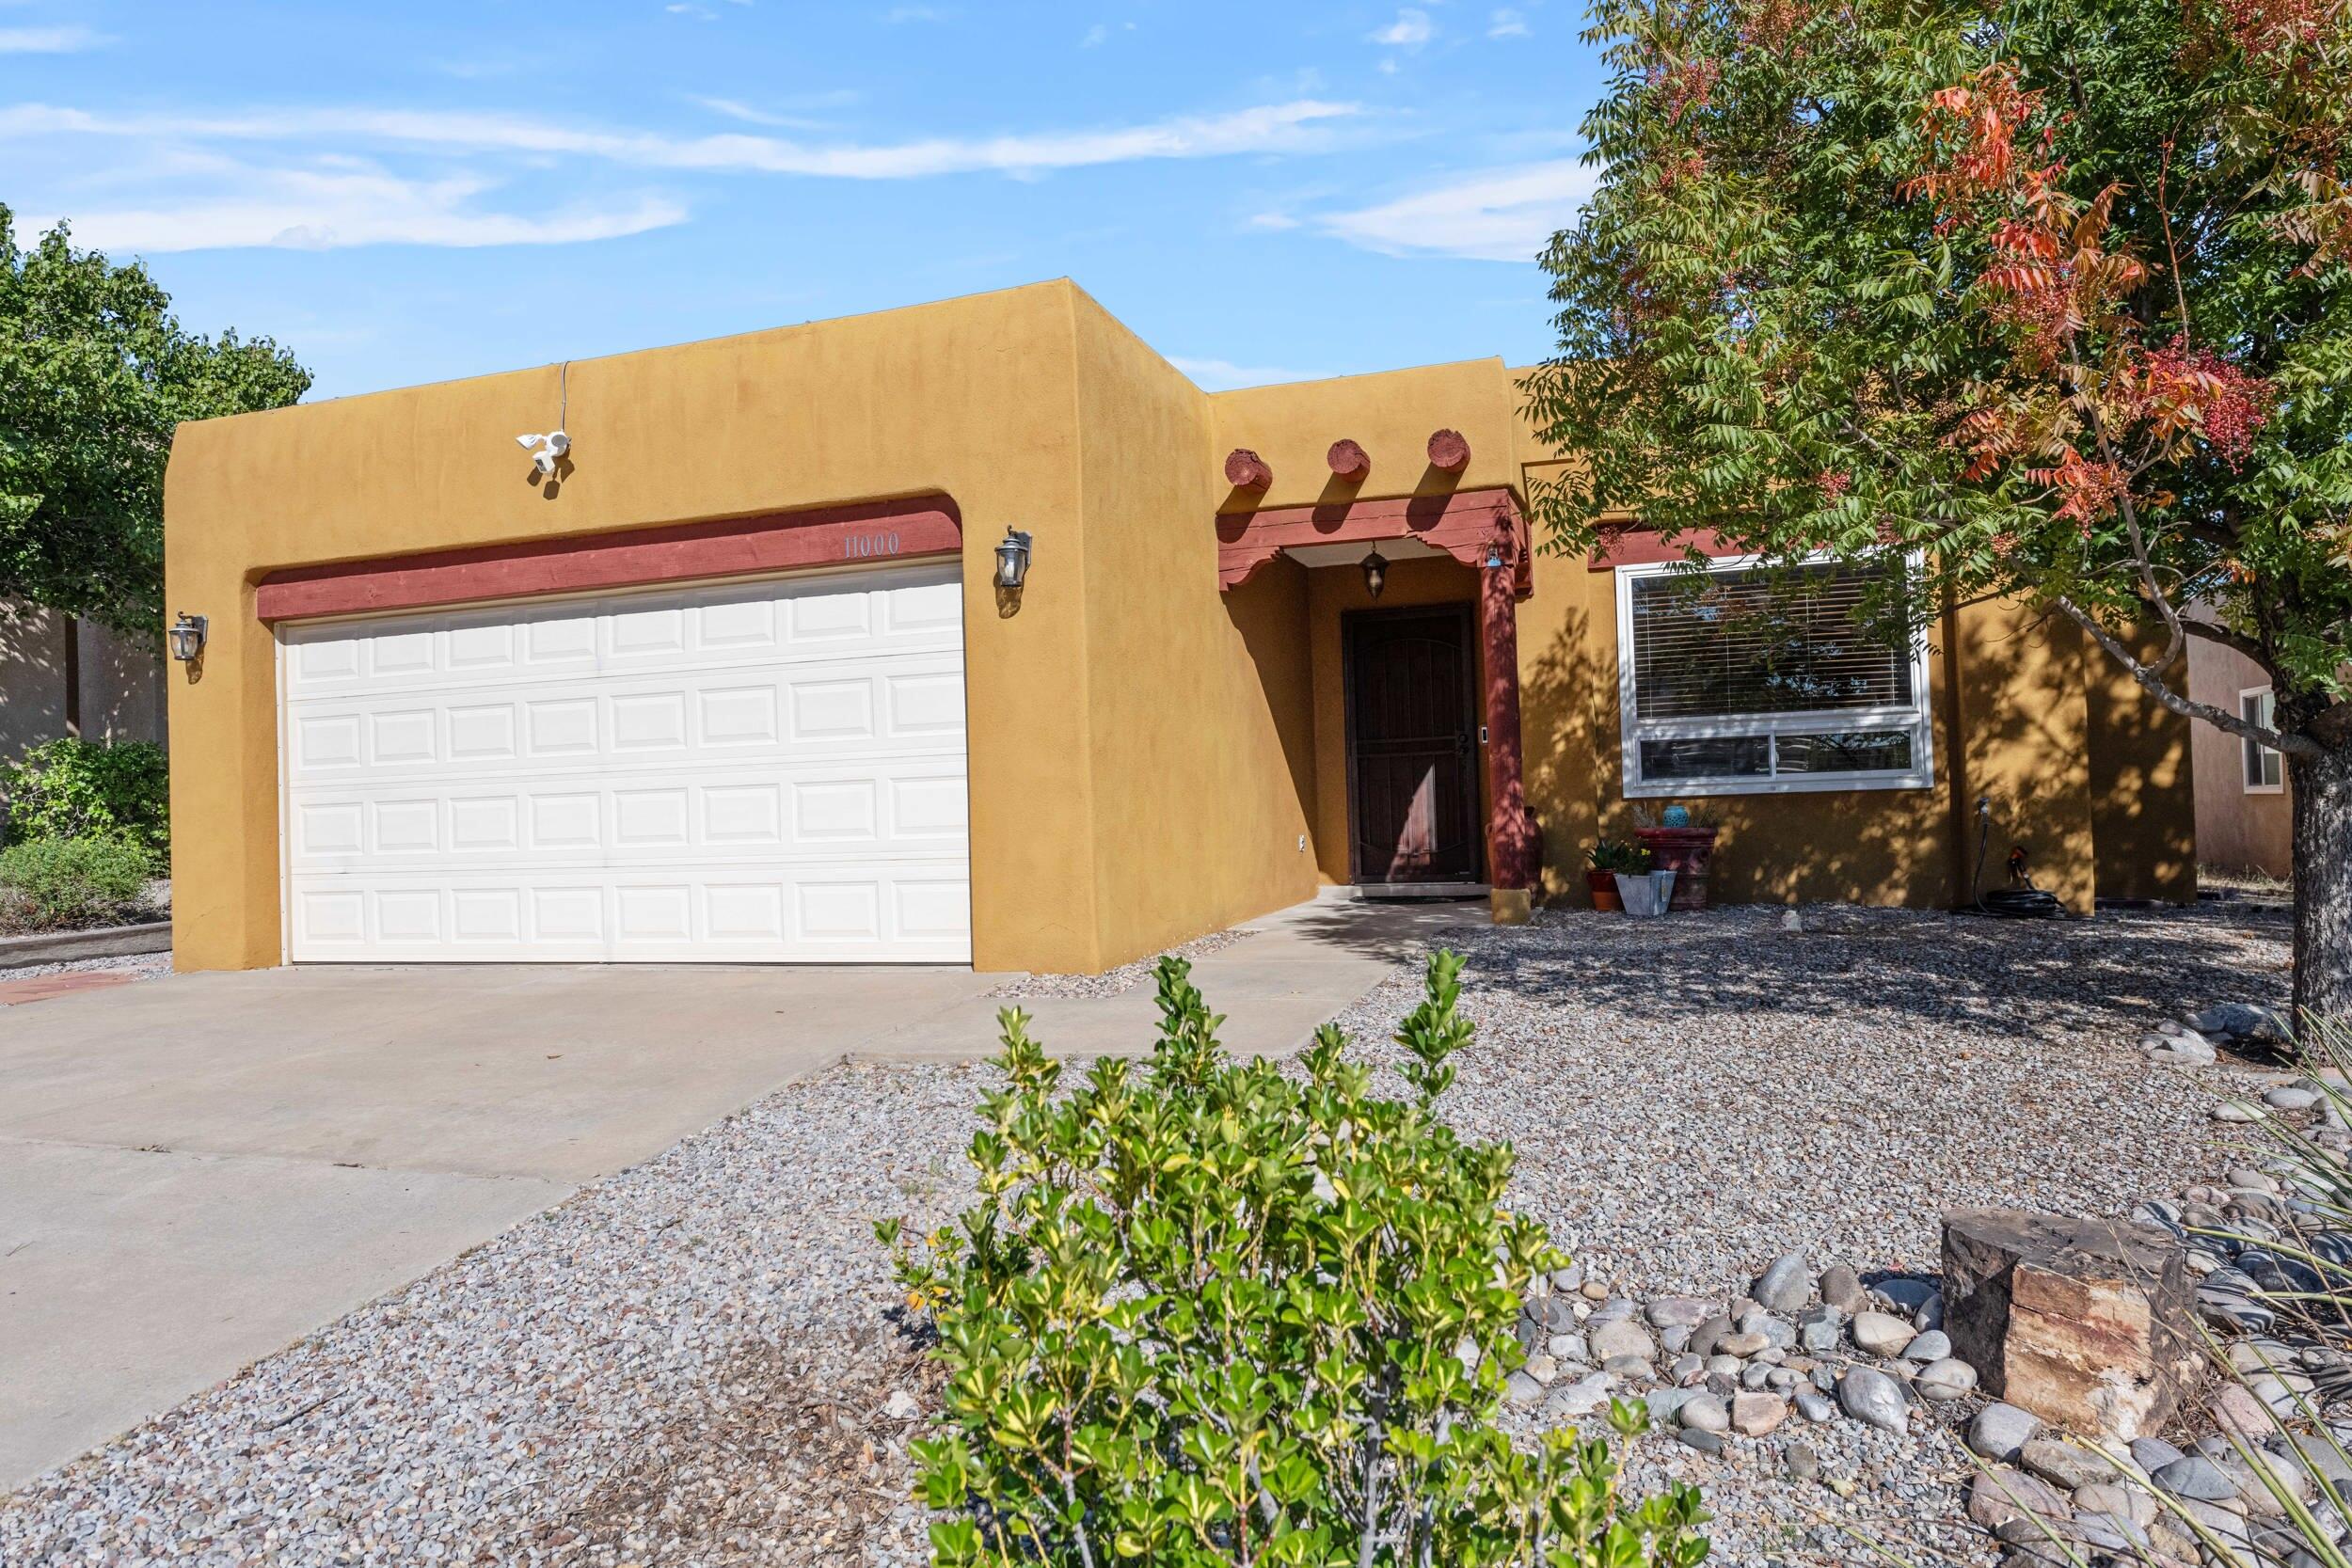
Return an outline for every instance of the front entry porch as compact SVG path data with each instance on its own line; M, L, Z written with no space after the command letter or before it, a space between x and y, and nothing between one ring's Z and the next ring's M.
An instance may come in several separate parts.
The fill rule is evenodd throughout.
M1312 764L1301 780L1322 879L1338 886L1414 895L1488 892L1497 920L1523 920L1538 874L1538 835L1525 800L1522 775L1516 610L1529 591L1527 526L1515 494L1495 488L1287 508L1227 509L1216 516L1220 582L1241 620L1305 621L1303 645L1289 656L1310 665ZM1344 441L1334 446L1333 473L1342 474ZM1227 474L1251 472L1238 452ZM1252 489L1236 482L1235 497L1246 503Z

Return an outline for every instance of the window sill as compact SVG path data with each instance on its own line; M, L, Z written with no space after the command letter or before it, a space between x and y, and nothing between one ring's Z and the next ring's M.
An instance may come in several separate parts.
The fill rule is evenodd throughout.
M2249 796L2275 796L2284 793L2284 784L2248 784L2243 786L2243 792Z
M1630 784L1622 791L1625 800L1658 799L1702 799L1718 796L1792 794L1822 794L1933 789L1933 776L1913 773L1878 776L1815 776L1769 779L1700 779Z

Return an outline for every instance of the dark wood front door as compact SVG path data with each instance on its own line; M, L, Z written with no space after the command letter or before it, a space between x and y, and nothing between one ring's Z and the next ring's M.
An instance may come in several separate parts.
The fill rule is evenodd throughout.
M1474 659L1468 606L1442 606L1421 609L1353 612L1343 618L1353 878L1359 883L1475 881L1481 866L1475 734Z

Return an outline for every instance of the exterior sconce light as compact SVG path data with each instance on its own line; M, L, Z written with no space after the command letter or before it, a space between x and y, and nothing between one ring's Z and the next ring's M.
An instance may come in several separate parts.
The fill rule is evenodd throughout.
M1389 562L1379 553L1375 547L1362 559L1360 565L1367 593L1372 599L1377 600L1383 593Z
M173 660L183 663L193 662L200 657L208 637L208 617L181 612L167 632L168 650Z
M995 548L994 583L999 589L1018 590L1024 586L1031 557L1031 533L1009 529L1005 538Z
M1484 564L1487 570L1494 571L1502 569L1506 563L1500 542L1490 542L1486 553Z

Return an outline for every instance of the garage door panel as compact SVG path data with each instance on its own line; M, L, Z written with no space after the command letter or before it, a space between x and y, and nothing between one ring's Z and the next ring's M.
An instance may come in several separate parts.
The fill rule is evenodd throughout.
M966 722L960 656L926 655L827 662L787 673L731 670L636 678L580 676L506 695L488 688L478 691L326 694L288 701L288 782L296 788L333 777L377 778L389 769L421 781L537 771L541 763L568 773L580 756L595 755L617 769L693 759L712 766L821 757L843 761L913 754L962 755Z
M966 783L960 759L921 757L776 767L743 764L720 771L672 768L497 788L472 783L426 793L406 780L318 787L291 805L287 856L294 873L360 870L424 860L465 866L589 867L655 859L689 863L744 860L935 859L945 851L961 851L968 837Z
M961 653L961 579L934 572L901 584L844 588L840 578L813 578L787 585L705 587L404 618L397 633L368 630L381 622L352 622L287 628L286 692L289 700L352 692L438 689L469 684L507 686L595 673L649 674L670 670L763 668L891 653Z
M289 945L294 958L869 960L968 961L970 932L960 581L952 568L930 567L289 628L283 663Z

